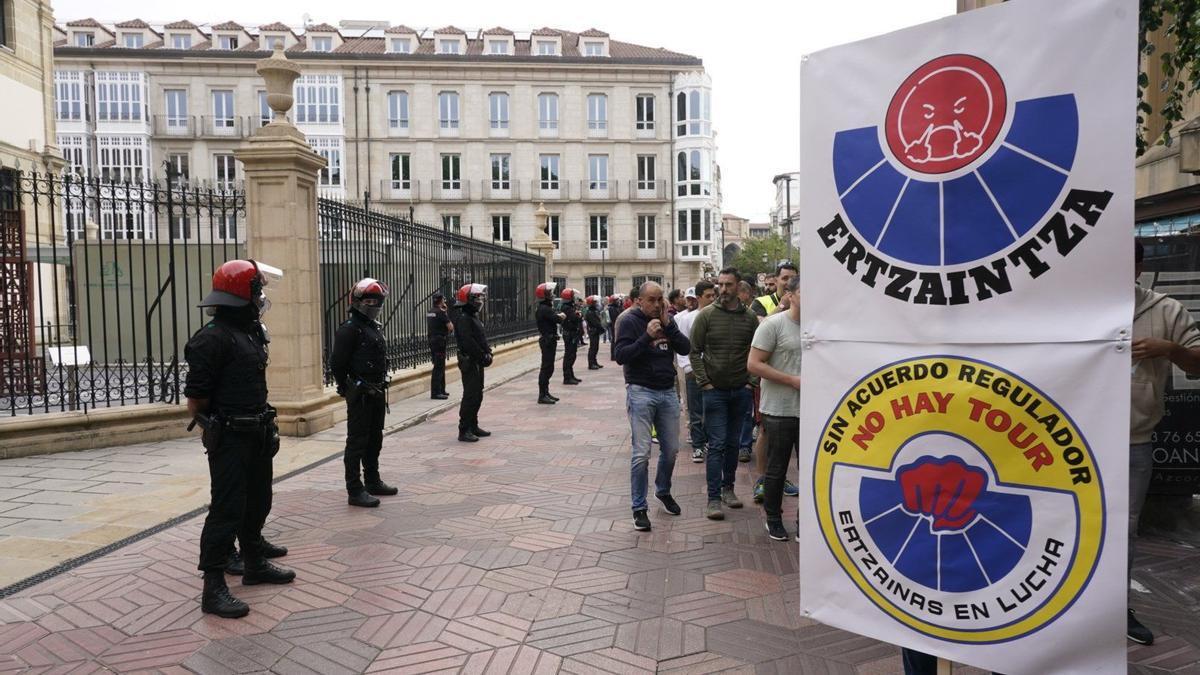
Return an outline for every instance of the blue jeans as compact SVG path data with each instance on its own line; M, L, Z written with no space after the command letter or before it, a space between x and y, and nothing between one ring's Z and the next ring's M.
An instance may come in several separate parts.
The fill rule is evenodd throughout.
M701 394L702 390L696 382L694 375L689 373L685 375L685 380L689 429L689 439L691 447L695 449L701 449L705 447L706 441L703 419L703 398Z
M752 448L753 444L754 415L753 404L753 399L751 396L751 405L747 407L747 412L745 416L741 432L738 446L739 450L745 448Z
M704 425L708 441L708 449L706 459L706 470L708 501L720 500L721 488L733 488L738 461L738 441L749 409L753 403L750 388L742 387L737 389L715 389L703 390Z
M651 426L656 429L660 453L655 479L656 496L669 496L678 447L679 429L679 401L674 388L659 390L631 384L627 387L627 413L631 423L632 439L632 450L630 474L632 509L636 511L647 509L648 466L651 452Z

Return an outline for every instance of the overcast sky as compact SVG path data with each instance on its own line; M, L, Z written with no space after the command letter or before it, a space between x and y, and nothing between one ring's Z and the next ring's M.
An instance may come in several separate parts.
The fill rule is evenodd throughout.
M305 12L315 21L336 24L343 19L385 20L418 28L453 24L468 31L500 25L520 32L544 26L580 31L593 26L611 34L614 39L687 53L702 58L713 83L713 114L723 181L723 212L765 222L774 197L771 177L798 168L798 71L802 54L954 14L955 0L793 0L789 2L738 0L713 3L612 0L591 3L460 0L451 3L366 0L332 4L291 0L207 0L199 4L140 0L52 0L57 21L89 17L105 22L139 18L154 23L186 18L198 23L231 20L251 27L274 21L300 26Z

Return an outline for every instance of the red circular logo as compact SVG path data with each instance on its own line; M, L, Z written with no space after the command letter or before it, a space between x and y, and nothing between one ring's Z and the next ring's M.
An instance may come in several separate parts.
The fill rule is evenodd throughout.
M953 54L932 59L910 74L895 93L888 108L885 124L885 136L891 152L904 166L923 174L943 174L962 168L984 154L995 141L1003 124L1006 112L1006 94L1002 78L991 65L979 58L963 54Z

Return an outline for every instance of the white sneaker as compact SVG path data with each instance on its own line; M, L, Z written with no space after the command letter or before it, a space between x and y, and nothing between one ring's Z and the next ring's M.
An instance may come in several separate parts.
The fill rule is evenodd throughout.
M693 448L691 457L693 463L700 463L704 461L705 456L705 452L703 448Z

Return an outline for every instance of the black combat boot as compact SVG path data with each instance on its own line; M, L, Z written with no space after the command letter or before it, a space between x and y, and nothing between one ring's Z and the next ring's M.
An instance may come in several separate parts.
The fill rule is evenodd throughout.
M398 494L398 488L388 485L379 478L375 478L366 480L365 488L370 495L383 496L393 496Z
M232 596L228 588L222 572L205 572L202 599L202 612L226 618L238 618L246 616L249 612L249 608L247 604Z
M490 431L483 430L477 426L470 432L477 437L481 438L486 437L492 435Z
M480 438L472 432L468 430L460 430L458 437L459 442L478 442Z
M539 392L539 397L537 401L538 404L546 404L548 405L556 403L558 399L550 395L548 389L544 389Z
M260 540L260 551L263 557L268 559L272 559L286 556L288 552L287 547L276 545L269 542L264 538Z
M244 561L239 551L238 552L235 548L230 554L225 566L225 573L236 576L242 576L244 572Z
M348 488L348 504L352 506L371 508L379 506L380 502L378 499L372 496L360 485Z
M255 585L263 583L276 584L289 584L295 579L295 571L275 566L267 560L263 559L257 563L247 563L242 580L242 585Z

